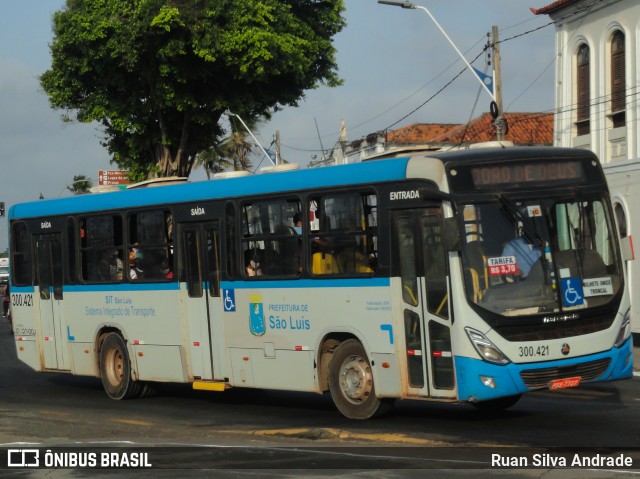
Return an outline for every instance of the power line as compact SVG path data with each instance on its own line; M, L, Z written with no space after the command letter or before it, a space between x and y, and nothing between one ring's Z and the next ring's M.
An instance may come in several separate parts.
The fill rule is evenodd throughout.
M466 66L448 82L441 88L425 101L413 110L395 122L383 129L382 131L388 130L405 119L410 116L421 108L428 103L438 95L447 88L459 77L467 70ZM472 64L474 62L486 51L487 47L485 47L473 60L468 63Z
M501 40L496 43L503 43L523 37L541 30L549 26L562 22L568 18L584 12L588 12L595 6L609 0L595 0L595 1L581 8L574 11L571 15L567 15L542 25L514 35ZM440 73L412 93L395 104L376 115L350 128L357 129L379 118L390 111L394 109L414 96L427 86L439 78L454 65L461 60L458 59L449 65ZM452 84L463 72L464 72L464 68L434 94L401 118L380 131L385 131L390 129L416 112L436 97ZM525 94L547 71L555 63L558 53L554 58L530 84L513 100L509 104L505 111L506 112L512 104ZM298 148L284 144L281 146L297 151L316 153L324 151L320 149L310 149ZM534 20L533 18L505 28L505 30L514 28L518 26ZM473 59L470 63L474 62L488 49L485 47L482 52ZM485 37L483 37L465 52L466 53L475 47Z

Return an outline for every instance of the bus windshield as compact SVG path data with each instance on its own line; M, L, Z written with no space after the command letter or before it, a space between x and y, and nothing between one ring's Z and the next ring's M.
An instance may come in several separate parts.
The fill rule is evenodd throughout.
M495 201L464 205L465 238L462 253L466 293L470 301L487 310L507 317L562 312L603 305L612 300L622 285L621 265L614 246L615 239L607 201L600 195L591 195L568 199L549 199L513 200L504 195L496 195Z

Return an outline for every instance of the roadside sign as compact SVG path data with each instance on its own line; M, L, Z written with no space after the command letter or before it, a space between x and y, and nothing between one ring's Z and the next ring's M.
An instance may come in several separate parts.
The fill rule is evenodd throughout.
M98 185L125 185L131 183L128 177L128 170L99 170L98 175Z

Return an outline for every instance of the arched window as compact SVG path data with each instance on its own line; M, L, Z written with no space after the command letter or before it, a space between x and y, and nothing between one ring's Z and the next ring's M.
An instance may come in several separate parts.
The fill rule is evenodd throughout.
M590 125L589 121L590 111L590 70L589 55L590 51L588 45L582 44L579 48L577 54L577 119L576 123L578 136L586 135L590 133Z
M612 38L611 47L611 116L614 128L625 126L626 93L625 80L625 35L620 31L616 31Z
M614 210L619 230L619 237L624 238L628 236L627 228L627 224L625 211L623 206L619 203L615 203Z

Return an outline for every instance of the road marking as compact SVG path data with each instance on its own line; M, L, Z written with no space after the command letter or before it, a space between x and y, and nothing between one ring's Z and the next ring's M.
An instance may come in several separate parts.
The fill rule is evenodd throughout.
M152 426L155 425L151 422L129 419L109 419L110 421L120 423L142 426Z
M220 432L225 433L245 434L259 436L277 436L301 439L328 440L346 440L375 442L379 441L426 446L451 446L447 442L422 439L408 436L404 434L376 433L356 433L333 428L292 428L290 429L276 429L254 430L243 431L239 430L220 430Z
M44 416L63 417L67 417L71 415L70 413L60 412L62 411L46 410L40 410L39 413Z

